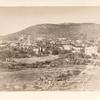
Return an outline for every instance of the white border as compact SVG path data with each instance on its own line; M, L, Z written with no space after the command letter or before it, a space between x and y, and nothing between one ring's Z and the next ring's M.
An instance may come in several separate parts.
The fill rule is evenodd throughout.
M42 3L41 0L38 0L38 2L35 0L24 0L26 1L22 0L24 1L20 0L22 1L18 0L12 0L14 1L10 0L0 0L0 5L1 7L5 6L9 7L7 6L13 7L18 6L22 6L20 7L24 6L28 7L29 6L100 6L100 0L90 0L92 1L88 0L75 0L77 1L73 0L57 0L59 1L54 0L54 2L50 2L50 0L49 1L47 0L42 0Z
M33 91L35 92L0 92L0 100L100 100L100 92L78 92L80 91L76 92L69 92L65 91L63 92L59 91L58 93L58 91L54 92L55 91L49 92L37 92ZM17 6L17 7L21 6L19 7L25 6L23 7L38 6L100 6L100 1L98 0L93 0L95 1L91 0L91 1L86 0L88 1L84 0L78 0L76 3L75 0L68 0L64 2L65 1L61 2L63 1L61 0L54 2L47 1L43 2L45 0L42 0L42 3L41 0L38 2L34 2L34 0L27 0L29 1L22 0L25 2L18 2L17 0L11 1L4 0L0 0L0 7L13 7Z
M57 92L59 91L55 92L46 92L42 91L40 92L4 92L0 93L0 100L100 100L100 92L66 92L68 91L64 92Z

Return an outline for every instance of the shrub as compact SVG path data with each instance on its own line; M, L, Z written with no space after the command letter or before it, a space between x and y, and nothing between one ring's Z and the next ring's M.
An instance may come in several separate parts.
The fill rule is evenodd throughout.
M79 70L74 70L73 72L73 76L74 74L75 76L80 74L82 72Z
M56 81L63 81L68 79L72 76L72 72L71 74L69 70L67 73L67 74L62 73L62 74L56 77Z

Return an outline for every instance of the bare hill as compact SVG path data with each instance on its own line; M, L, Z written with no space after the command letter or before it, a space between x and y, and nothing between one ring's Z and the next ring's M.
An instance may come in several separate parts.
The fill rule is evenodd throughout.
M49 39L47 38L51 38L53 39L58 38L65 37L69 39L95 39L99 38L100 34L100 26L99 24L89 23L63 23L59 24L42 24L31 26L25 29L18 32L7 35L3 37L2 38L2 39L11 40L17 40L22 34L25 35L31 35L31 38L32 40L37 38L38 37L43 37Z

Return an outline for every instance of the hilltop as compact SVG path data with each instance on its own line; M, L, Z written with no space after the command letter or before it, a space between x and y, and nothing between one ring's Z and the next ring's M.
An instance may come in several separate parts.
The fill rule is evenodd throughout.
M66 37L64 38L71 39L75 39L73 40L80 39L84 40L89 39L97 39L100 35L100 26L99 24L91 23L62 23L60 24L44 24L34 25L27 28L23 30L19 31L15 33L9 34L5 36L2 37L2 39L7 40L16 40L22 35L26 35L26 36L30 35L32 40L33 40L39 37L48 38L46 39L50 38L52 39Z

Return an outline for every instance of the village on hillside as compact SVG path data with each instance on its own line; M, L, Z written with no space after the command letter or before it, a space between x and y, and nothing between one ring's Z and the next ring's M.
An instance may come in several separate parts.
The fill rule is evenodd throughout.
M31 40L31 36L30 35L26 36L27 35L21 35L17 41L13 41L1 40L0 43L0 67L1 71L7 72L11 72L10 75L6 76L8 77L7 80L5 80L7 83L4 82L1 87L0 89L3 90L58 90L63 89L67 90L67 87L73 82L72 79L74 80L74 78L79 76L86 68L90 63L90 65L94 65L97 64L93 61L96 59L98 59L100 58L99 41L89 40L73 40L65 38L48 39L41 37L36 38L35 40ZM12 83L10 82L7 81L12 81ZM25 71L25 74L24 72L21 71ZM20 74L24 73L23 75ZM6 84L9 83L10 85ZM16 75L15 73L16 71Z
M15 59L16 57L21 58L25 57L24 56L28 57L37 56L41 56L56 55L70 53L82 53L86 54L86 55L91 57L96 56L96 58L99 54L100 53L98 41L90 40L72 40L65 38L58 38L54 40L55 39L46 39L42 37L38 37L37 39L33 41L32 42L30 34L29 36L28 36L22 35L22 37L21 35L17 41L11 41L1 40L0 43L0 49L1 53L3 51L13 51L11 52L15 53ZM24 53L21 55L19 54ZM14 55L11 56L14 57Z
M100 7L88 7L60 6L34 6L30 7L1 7L0 10L0 91L89 91L100 91L100 12Z
M30 35L26 36L27 35L21 35L17 41L0 41L0 60L2 61L14 63L15 62L21 58L25 59L26 58L37 58L36 62L38 62L38 58L42 58L41 59L45 58L45 62L47 58L48 60L50 55L52 59L54 56L58 56L58 58L62 58L66 57L67 64L68 63L74 62L71 64L86 64L90 59L94 59L99 58L100 54L99 45L99 39L98 41L90 40L72 40L65 38L48 39L42 38L44 37L39 37L34 40L31 40L31 36ZM12 69L12 66L13 64L10 65ZM23 62L26 63L28 62Z

